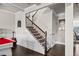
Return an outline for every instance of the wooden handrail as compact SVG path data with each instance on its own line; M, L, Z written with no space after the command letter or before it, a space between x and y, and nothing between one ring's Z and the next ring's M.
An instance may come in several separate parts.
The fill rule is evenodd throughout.
M37 13L39 10L35 10L37 11L32 15L32 21L34 21L34 17Z
M39 10L37 10L32 17L34 17L38 11Z
M37 25L31 20L26 16L26 18L28 18L32 23L33 24L37 27L45 34L45 32Z

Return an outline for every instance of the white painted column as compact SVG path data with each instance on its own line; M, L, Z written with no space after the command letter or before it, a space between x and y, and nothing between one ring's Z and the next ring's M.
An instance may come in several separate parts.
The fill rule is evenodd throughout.
M65 56L73 56L73 4L71 3L66 3L65 6L65 21L66 19L65 24Z

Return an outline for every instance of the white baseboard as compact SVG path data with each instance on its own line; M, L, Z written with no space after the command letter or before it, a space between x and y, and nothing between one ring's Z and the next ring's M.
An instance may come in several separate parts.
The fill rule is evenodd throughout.
M56 45L57 44L65 45L65 43L60 42L56 41Z
M53 47L54 47L56 43L54 42L52 46L48 48L48 50Z
M56 43L54 42L55 43L51 46L54 47Z

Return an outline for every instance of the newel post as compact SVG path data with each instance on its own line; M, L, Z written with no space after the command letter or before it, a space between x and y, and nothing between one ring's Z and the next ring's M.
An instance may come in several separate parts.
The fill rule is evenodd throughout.
M47 56L47 31L45 31L45 56Z

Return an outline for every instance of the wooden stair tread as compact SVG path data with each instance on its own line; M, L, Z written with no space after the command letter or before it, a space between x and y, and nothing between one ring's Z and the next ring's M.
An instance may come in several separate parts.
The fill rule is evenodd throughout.
M38 34L38 32L34 32L31 34Z
M39 35L41 34L38 33L33 33L34 36Z
M39 44L43 45L41 46L45 46L45 42L43 42Z
M35 27L29 26L26 28L33 28Z
M40 35L33 35L36 37L43 37Z
M38 31L36 30L29 30L32 31Z
M28 29L31 30L35 30L37 29L31 28Z
M39 42L42 46L45 46L45 41L43 36L39 33L38 32L34 27L30 26L26 28L30 29L29 30Z
M33 33L38 33L38 31L30 31Z
M38 39L42 39L44 37L40 36L34 36Z
M45 41L44 39L43 39L38 41L41 43Z
M42 44L42 46L45 46L45 44Z
M40 34L38 35L33 35L36 37L42 37Z

